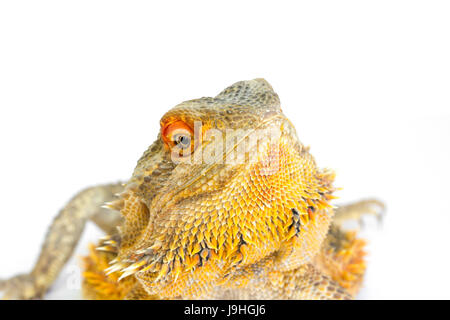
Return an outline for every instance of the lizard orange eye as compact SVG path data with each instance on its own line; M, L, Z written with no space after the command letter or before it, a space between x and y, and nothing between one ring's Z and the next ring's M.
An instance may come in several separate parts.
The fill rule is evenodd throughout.
M164 142L171 148L177 147L181 149L186 149L191 148L192 144L192 140L193 134L192 130L185 122L181 121L176 121L166 125L162 129L162 137Z

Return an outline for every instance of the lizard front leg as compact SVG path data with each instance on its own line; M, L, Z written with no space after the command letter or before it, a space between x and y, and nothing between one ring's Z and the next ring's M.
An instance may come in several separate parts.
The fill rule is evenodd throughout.
M0 290L5 291L3 299L27 299L42 298L45 293L54 281L67 261L71 256L80 238L87 221L91 220L98 224L104 231L111 232L120 221L120 213L114 214L113 211L100 208L105 202L113 200L114 195L122 191L123 187L119 183L92 187L84 190L78 194L62 209L54 220L49 229L46 236L38 259L32 271L28 274L21 274L7 280L0 280Z
M315 257L314 266L330 277L344 288L355 297L361 286L366 268L365 255L365 240L358 238L357 231L350 231L343 227L346 221L353 220L362 225L362 217L366 215L373 215L380 221L384 213L385 207L383 203L374 199L366 199L358 202L338 207L326 238L322 245L320 252Z

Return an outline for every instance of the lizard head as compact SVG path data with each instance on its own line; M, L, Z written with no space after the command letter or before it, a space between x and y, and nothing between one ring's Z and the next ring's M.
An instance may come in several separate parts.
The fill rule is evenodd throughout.
M264 79L237 82L213 98L202 98L183 102L166 113L160 121L160 132L157 139L142 156L118 204L125 219L119 230L121 238L117 262L112 269L122 271L124 276L134 274L142 282L149 293L165 291L168 296L178 296L181 290L200 290L198 286L176 286L175 283L191 283L206 276L212 284L224 280L224 275L236 270L256 265L264 259L276 263L291 254L293 263L303 263L314 255L327 231L331 216L328 202L331 198L333 173L318 169L313 158L299 140L294 127L282 112L278 96Z

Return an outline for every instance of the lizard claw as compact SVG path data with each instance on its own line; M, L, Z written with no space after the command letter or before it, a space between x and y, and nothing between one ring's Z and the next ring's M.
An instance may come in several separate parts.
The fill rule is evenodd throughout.
M43 292L37 288L35 280L33 276L29 274L20 274L6 280L0 280L0 291L5 291L2 299L9 300L20 300L39 299L43 297Z
M362 200L358 202L336 208L335 215L333 221L334 224L342 227L345 221L352 220L356 220L361 228L364 226L364 222L363 217L369 215L374 216L377 220L380 225L385 214L385 205L381 201L374 199L368 199L366 200Z

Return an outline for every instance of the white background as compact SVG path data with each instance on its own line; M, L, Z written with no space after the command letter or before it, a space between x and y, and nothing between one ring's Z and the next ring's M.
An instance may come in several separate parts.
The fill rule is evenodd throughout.
M167 109L184 100L214 95L236 81L261 77L269 81L280 96L283 110L296 126L301 140L311 146L319 165L336 169L341 203L373 195L388 203L388 213L380 229L368 219L366 232L370 240L368 271L360 299L449 298L450 170L450 4L445 1L253 1L158 1L74 1L1 1L0 6L0 129L1 149L0 278L30 270L37 256L47 227L57 212L75 192L89 185L128 179L140 155L156 137L160 118ZM48 298L78 298L76 262L74 258L49 294ZM87 242L95 241L100 233L95 226L89 225L77 250L77 255L85 254Z

